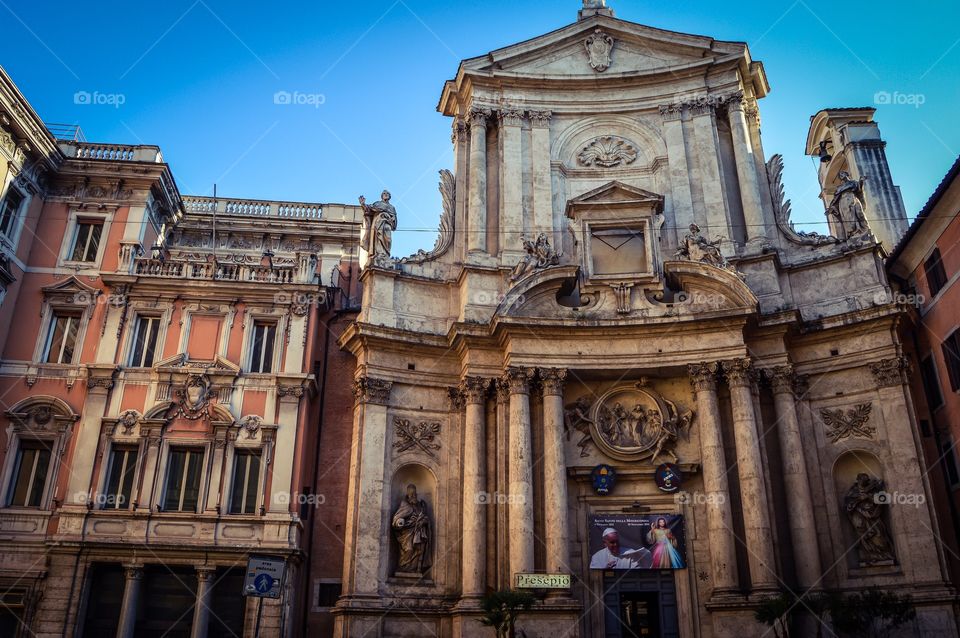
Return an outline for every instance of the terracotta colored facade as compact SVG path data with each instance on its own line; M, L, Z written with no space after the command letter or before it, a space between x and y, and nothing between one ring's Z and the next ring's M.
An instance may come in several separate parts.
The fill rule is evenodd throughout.
M305 560L320 561L332 575L339 573L342 554L325 536L307 530L343 527L344 464L337 465L336 449L349 448L349 429L337 428L338 400L321 400L322 379L352 378L352 369L339 353L327 357L351 300L358 298L355 264L360 227L357 207L324 204L182 197L158 147L98 144L54 138L6 74L0 71L0 197L3 204L0 226L0 541L4 548L0 561L0 635L242 635L253 632L259 599L243 597L246 560L251 553L275 555L287 561L279 599L265 599L259 623L266 634L283 634L302 623L311 607ZM318 456L327 473L317 474Z
M891 279L900 284L900 302L913 307L902 329L904 345L911 353L915 373L911 375L921 439L939 512L939 534L950 551L946 552L955 583L960 575L960 479L957 443L960 439L960 284L960 158L948 172L888 262Z

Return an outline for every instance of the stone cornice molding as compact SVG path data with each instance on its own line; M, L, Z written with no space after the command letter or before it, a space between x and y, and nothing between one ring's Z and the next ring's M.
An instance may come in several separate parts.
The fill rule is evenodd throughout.
M491 382L489 378L474 376L467 376L460 382L459 389L465 399L467 404L484 404Z
M728 384L732 387L751 387L756 378L756 371L750 358L737 358L730 360L722 361L721 366L724 376Z
M890 387L906 384L912 367L909 361L906 357L901 356L893 358L886 359L873 363L869 365L871 371L879 388Z
M517 394L529 394L530 390L531 381L534 375L534 370L522 367L509 367L505 372L502 378L507 383L510 395Z
M544 369L539 369L539 375L542 385L542 391L544 395L562 396L564 384L567 374L567 370L558 368Z
M706 391L716 391L717 377L720 365L716 362L702 362L697 364L689 364L687 369L691 384L697 392Z
M357 400L361 402L382 405L388 404L393 382L372 377L365 376L356 379L354 386L354 395Z

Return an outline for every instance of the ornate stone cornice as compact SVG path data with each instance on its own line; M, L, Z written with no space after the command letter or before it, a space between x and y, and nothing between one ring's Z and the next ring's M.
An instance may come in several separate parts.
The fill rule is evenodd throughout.
M752 361L748 358L738 358L721 362L721 367L728 384L732 387L744 387L749 386L755 381L756 373Z
M502 378L507 384L509 389L509 394L528 394L530 390L530 382L535 371L524 367L510 367L505 372Z
M475 106L470 108L468 115L469 125L472 127L476 126L481 127L486 127L487 121L492 115L492 109L488 107Z
M548 110L532 110L527 113L533 128L549 128L549 123L552 117L552 111Z
M389 397L393 382L371 377L360 377L355 381L354 388L354 395L358 401L366 403L385 405L389 402Z
M793 393L796 388L796 376L792 365L789 364L781 366L777 366L763 370L763 374L770 384L772 389L775 394L784 393Z
M525 112L521 109L515 108L505 108L498 111L498 116L501 126L520 126L525 116Z
M491 379L477 376L467 376L461 382L459 386L459 390L465 398L467 404L484 404L491 381Z
M870 364L870 369L879 388L891 387L907 383L907 377L911 371L911 365L907 357L900 357L886 359Z
M539 375L542 385L542 390L544 395L562 396L565 379L567 375L567 370L556 368L545 369L541 368L539 371Z
M720 365L716 362L700 362L702 363L688 365L688 374L691 384L696 391L711 391L716 389L717 377Z

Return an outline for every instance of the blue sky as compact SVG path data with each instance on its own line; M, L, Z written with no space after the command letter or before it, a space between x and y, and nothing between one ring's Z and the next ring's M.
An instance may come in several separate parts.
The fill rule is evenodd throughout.
M242 3L213 0L173 0L141 6L112 0L94 3L0 1L4 37L0 42L0 61L44 120L81 125L88 140L160 145L184 194L211 194L214 182L222 196L354 203L361 193L373 199L384 186L393 192L401 220L393 253L402 255L433 244L440 207L436 171L452 165L449 120L434 111L444 81L454 75L459 60L551 31L575 20L579 0L528 2L500 0L384 0L337 2ZM749 43L754 58L764 62L773 92L760 103L765 153L785 155L787 188L797 223L822 221L813 161L802 154L810 115L827 106L873 106L877 92L887 92L903 103L880 105L877 114L894 176L911 217L919 210L960 152L960 129L952 118L960 99L960 3L876 1L861 7L822 1L709 3L683 1L609 0L618 17L666 29ZM274 104L277 91L296 93L301 104ZM74 97L89 93L88 104Z

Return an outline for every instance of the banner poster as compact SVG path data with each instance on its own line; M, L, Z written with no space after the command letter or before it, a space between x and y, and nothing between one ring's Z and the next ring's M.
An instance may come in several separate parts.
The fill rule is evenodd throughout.
M589 535L590 569L611 570L650 569L658 570L686 568L685 538L683 516L674 514L621 514L597 515L591 517Z

